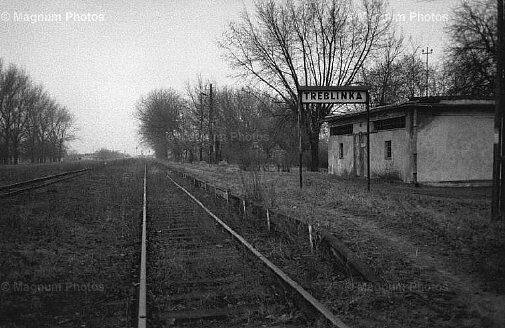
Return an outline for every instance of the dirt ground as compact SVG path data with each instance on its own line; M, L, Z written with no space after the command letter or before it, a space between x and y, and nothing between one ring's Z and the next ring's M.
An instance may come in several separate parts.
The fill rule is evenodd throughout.
M104 167L100 167L77 178L13 197L0 200L0 327L129 327L135 313L134 299L136 291L135 284L138 268L139 232L142 204L142 182L143 168L142 163L133 161L118 161ZM79 168L83 164L0 167L0 176L9 178L12 182Z
M324 227L340 239L383 279L384 284L370 291L365 289L370 299L380 299L379 294L394 288L410 289L403 302L409 303L408 294L422 301L430 311L416 315L417 321L407 326L415 327L505 327L505 241L505 225L501 222L490 222L490 188L460 188L416 187L404 184L372 181L372 192L366 191L366 180L341 178L323 173L304 172L304 187L301 191L298 186L298 171L286 172L243 172L232 166L213 166L206 164L187 164L169 163L174 167L215 185L231 189L235 193L253 197L260 193L262 201L271 208L279 210L289 215ZM382 304L385 315L409 317L412 313L395 312L394 304ZM388 323L388 318L376 318L376 322L366 326L380 326L380 322ZM438 289L454 296L442 297L430 291ZM363 286L352 286L355 292L363 291Z

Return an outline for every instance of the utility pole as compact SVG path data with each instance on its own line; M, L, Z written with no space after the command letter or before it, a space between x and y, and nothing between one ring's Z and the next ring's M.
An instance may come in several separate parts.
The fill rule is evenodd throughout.
M505 31L504 20L504 0L497 0L498 15L497 20L497 30L498 38L496 54L497 67L496 84L495 119L494 123L493 168L492 208L491 211L492 220L505 219L505 167L504 163L505 151L505 138L504 134L505 116L505 58L505 39L504 35Z
M366 95L367 99L366 100L367 122L367 174L367 189L369 193L371 190L371 174L370 167L371 163L370 156L371 151L370 150L370 97L369 92L367 89Z
M433 53L433 49L428 49L430 48L426 47L426 52L423 48L422 53L424 55L426 55L426 97L430 96L429 95L429 59L429 55Z
M209 163L213 163L213 149L214 145L213 126L213 89L212 82L209 87Z
M202 97L207 94L200 92L200 120L199 139L199 161L201 162L203 159L203 129L204 111L204 106Z
M301 126L302 122L302 106L303 106L301 97L301 93L302 92L298 91L298 111L297 115L298 119L298 127L299 149L299 184L300 190L303 186L303 178L302 174L303 162L303 153L302 134L302 130Z

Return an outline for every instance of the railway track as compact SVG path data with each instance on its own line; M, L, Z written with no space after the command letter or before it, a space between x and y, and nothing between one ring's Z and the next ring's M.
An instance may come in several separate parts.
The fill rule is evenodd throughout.
M0 187L0 198L3 198L13 196L25 192L45 187L60 182L75 178L88 172L91 169L87 168L86 169L76 170L43 177L38 178L24 181L17 183L1 186Z
M163 327L167 326L190 327L289 327L326 326L347 327L323 305L203 205L189 192L162 171L153 167L151 175L145 168L144 188L143 231L139 291L138 327Z

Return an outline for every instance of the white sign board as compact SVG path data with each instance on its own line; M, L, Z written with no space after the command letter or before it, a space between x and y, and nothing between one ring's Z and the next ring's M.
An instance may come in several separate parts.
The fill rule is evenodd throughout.
M316 89L312 90L301 90L301 103L322 103L326 104L339 103L367 103L367 94L366 90L351 90L347 89L337 90L339 89L331 90L321 90Z

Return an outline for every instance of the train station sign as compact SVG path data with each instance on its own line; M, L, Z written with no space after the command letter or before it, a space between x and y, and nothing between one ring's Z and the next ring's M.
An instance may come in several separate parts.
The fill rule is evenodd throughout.
M302 153L301 122L302 108L304 104L364 104L366 108L367 118L366 143L367 141L367 188L369 192L371 190L370 175L370 104L368 90L365 86L300 86L298 89L298 114L299 136L299 154L300 188L302 188Z
M345 86L329 87L307 86L299 88L299 95L301 99L301 103L319 103L324 104L347 103L367 104L367 89L363 87Z

